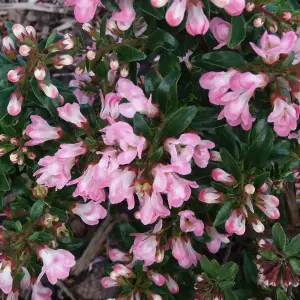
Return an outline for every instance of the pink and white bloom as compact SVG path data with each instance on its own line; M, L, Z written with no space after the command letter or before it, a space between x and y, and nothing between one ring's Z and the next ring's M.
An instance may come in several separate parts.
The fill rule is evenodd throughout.
M24 144L27 146L32 146L44 143L45 141L59 139L60 136L59 133L62 129L58 127L53 127L48 124L43 118L37 115L31 115L30 118L32 123L26 127L25 131L26 135L30 137L32 139Z
M118 249L114 248L115 249L110 249L108 255L109 253L109 257L112 262L117 262L117 261L129 263L132 259L132 255L129 253L124 252Z
M221 162L222 160L220 153L221 152L215 151L211 151L210 154L210 160L218 162Z
M165 16L167 23L171 26L177 27L183 20L187 4L187 0L174 0L170 7L168 9Z
M227 13L232 16L236 16L240 15L243 11L246 5L245 0L209 0L218 7L223 8L225 9L226 13Z
M214 47L215 50L219 49L226 45L228 45L230 37L232 27L230 23L225 21L217 16L210 21L210 29L213 35L218 42L219 44L218 46Z
M67 278L69 275L70 269L76 264L75 257L68 251L61 249L56 250L46 247L38 251L38 256L42 259L43 263L42 270L38 278L38 282L45 273L48 279L51 284L56 284L57 280Z
M299 118L300 112L300 106L296 104L289 104L283 100L277 97L274 101L274 107L273 112L269 115L268 120L268 122L270 122L274 123L274 129L276 133L280 136L285 137L289 135L291 131L296 129L297 127L297 122Z
M198 200L199 200L202 202L209 204L215 204L223 202L224 198L223 194L212 187L208 187L210 188L205 188L201 190L198 196Z
M264 232L265 228L263 224L256 215L255 217L252 218L251 223L253 230L254 230L258 233L260 233Z
M2 41L3 52L7 53L11 52L15 52L16 47L14 41L8 36L7 36L3 38Z
M87 93L82 91L78 88L74 90L73 93L77 99L77 100L80 105L85 104L93 105L95 98L93 93Z
M97 166L93 165L89 165L83 175L76 179L69 182L68 185L78 184L77 185L75 192L74 190L73 196L76 197L81 196L85 201L88 199L92 199L93 201L100 202L105 201L105 193L103 189L100 185L98 179L98 173L99 169Z
M13 278L11 272L12 272L11 267L11 263L9 262L3 261L5 262L1 262L0 267L1 267L0 276L0 288L4 294L8 294L12 291L13 283Z
M110 274L110 277L114 280L118 280L119 277L123 277L128 278L132 277L133 273L132 269L128 267L123 265L124 264L116 264L113 266L113 270Z
M78 103L71 103L73 104L68 103L61 107L57 108L58 113L60 118L61 118L66 121L74 124L78 127L81 128L87 123L87 119L84 117L80 111L80 107Z
M56 99L59 95L59 93L57 87L52 84L48 85L45 84L41 82L40 84L39 82L39 86L43 91L46 95L48 97L52 99Z
M62 160L67 159L72 159L76 157L77 156L84 154L86 151L86 150L85 146L83 142L77 142L79 143L71 144L61 144L60 147L61 149L58 150L55 155L58 159Z
M166 285L169 290L172 294L175 294L179 292L179 287L177 283L171 276L167 274L165 277L166 279Z
M159 8L165 6L168 2L170 0L151 0L151 5L154 7Z
M230 174L219 168L217 168L212 171L212 176L214 180L222 183L229 186L233 185L235 181L235 178Z
M26 30L23 25L19 24L14 24L12 27L13 34L15 35L19 42L23 43L24 41L24 37L27 36L28 36L28 34Z
M6 300L18 300L19 298L19 291L13 292L12 290L7 296Z
M104 97L102 92L100 89L99 94L100 94L101 106L100 118L104 120L114 119L112 120L114 120L118 118L120 113L119 110L119 104L121 100L122 99L116 95L118 94L113 93L109 93Z
M229 218L226 222L225 224L225 228L228 233L232 234L234 233L238 235L243 235L245 232L246 226L245 228L246 220L246 216L242 210L238 209L233 209Z
M189 34L193 36L201 34L203 35L208 31L209 27L209 22L203 10L203 5L201 1L199 1L199 2L195 4L191 2L191 3L188 4L188 16L187 18L186 29Z
M117 286L119 286L119 285L116 280L114 280L110 277L106 276L108 277L103 277L100 282L103 287L105 288L109 288Z
M82 204L77 203L73 209L72 210L73 213L79 215L82 220L85 223L89 225L96 225L98 224L100 219L104 219L106 217L107 213L107 212L100 204L93 201L89 201L88 203Z
M37 66L34 70L34 75L36 79L40 81L44 80L46 76L46 72L44 67L40 66Z
M19 81L23 78L24 74L24 68L19 66L15 68L16 69L11 70L7 73L7 77L8 81L13 82L11 83L15 83Z
M158 286L162 286L166 283L166 279L162 274L155 272L151 270L150 269L147 273L147 275L148 279L155 283Z
M218 233L215 227L206 226L205 228L207 233L212 239L210 242L207 242L205 243L209 251L214 254L218 252L222 243L229 243L230 241L228 237L231 235L227 234L222 234Z
M281 39L275 35L269 35L266 30L260 41L260 47L262 48L257 47L254 43L250 42L250 44L253 49L258 55L262 57L263 61L268 64L272 64L279 60L281 54L287 55L293 50L295 43L297 39L295 32L291 31L284 33Z
M212 142L208 140L201 140L197 146L196 145L195 150L193 156L194 161L198 167L202 168L206 168L210 159L210 154L208 150L214 148L215 146L216 145Z
M52 298L52 293L51 289L47 288L42 285L40 281L38 281L33 285L32 289L32 293L31 300L51 300Z
M117 170L114 174L114 176L110 184L109 193L108 197L110 202L113 204L117 204L120 203L126 199L128 204L128 209L133 209L135 204L134 199L134 187L133 183L135 178L136 178L136 174L134 171L130 171L127 167L123 170Z
M145 225L152 224L160 217L166 217L170 215L170 211L163 205L163 201L162 197L160 193L153 192L151 196L151 198L146 192L145 195L139 200L143 202L140 212L141 222Z
M97 6L102 4L100 0L91 0L87 1L79 0L66 0L65 3L66 6L75 6L74 10L74 14L76 19L79 23L84 23L88 22L92 20L96 12Z
M202 221L196 218L194 212L190 210L187 210L179 212L180 220L180 227L182 231L187 232L193 232L196 236L200 236L203 234L204 230L204 225Z
M140 112L140 113L145 115L150 118L152 118L156 116L158 112L158 107L152 103L152 98L147 99L142 89L135 85L129 80L124 78L120 78L117 83L116 86L117 95L121 98L125 98L130 102L126 103L119 104L119 112L123 115L128 118L133 118L136 112Z
M23 46L20 46L19 50L19 54L24 57L28 56L32 48L26 45L21 45Z
M296 132L289 134L288 138L291 139L295 139L299 142L297 143L300 144L300 130L297 132Z
M22 290L26 290L29 289L29 288L31 284L31 278L30 274L26 268L24 267L22 267L22 270L24 274L23 277L20 282L20 287Z
M130 28L136 16L135 9L134 11L133 4L133 0L120 0L119 2L119 6L121 10L120 12L113 12L111 19L117 22L118 27L121 31L125 31Z
M15 92L11 95L7 108L7 110L8 114L13 116L17 116L21 111L22 106L23 98L19 93Z
M279 205L279 200L276 196L272 195L271 195L260 193L257 194L256 202L256 206L270 219L275 220L279 218L280 217L280 213L278 209L277 208Z
M201 255L194 250L191 244L191 240L189 238L173 237L171 239L171 244L172 254L174 258L178 261L178 263L182 268L187 269L191 267L193 264L195 267L200 259Z

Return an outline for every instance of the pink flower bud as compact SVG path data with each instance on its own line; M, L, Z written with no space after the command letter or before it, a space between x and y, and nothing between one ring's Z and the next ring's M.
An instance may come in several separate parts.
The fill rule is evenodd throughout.
M155 260L157 263L161 263L164 259L164 256L165 252L163 248L161 247L162 248L157 248L155 256Z
M113 267L113 271L114 271L117 277L123 277L128 278L132 277L133 273L132 269L129 268L124 265L120 264L115 264Z
M131 254L123 252L118 249L110 249L109 252L109 256L110 260L114 262L118 261L125 262L129 262L133 259L132 258Z
M154 7L159 8L165 6L169 0L151 0L151 5Z
M221 203L224 199L223 194L214 189L215 188L209 187L211 188L205 188L201 190L198 196L198 200L205 203L212 204L217 203Z
M198 2L197 4L189 4L188 9L188 16L186 25L186 29L189 34L193 36L201 34L203 35L204 34L208 31L209 27L209 22L203 10L203 6L202 2Z
M88 60L92 60L95 59L96 55L97 54L93 51L89 51L88 50L87 55Z
M290 20L292 16L291 12L286 11L286 13L285 11L282 15L282 18L285 20Z
M217 168L212 171L212 176L214 180L222 183L229 186L233 185L235 181L234 177L230 174L219 168Z
M4 37L2 41L3 49L4 52L14 51L15 49L15 45L13 41L10 37L6 36L7 37Z
M11 83L15 83L19 81L24 75L24 68L19 66L14 69L9 71L7 75L8 81L13 82Z
M0 147L0 157L1 157L6 154L6 150L4 148Z
M30 151L27 152L27 157L31 160L33 160L37 157L36 154Z
M30 286L31 282L31 278L30 274L26 268L24 267L22 267L22 272L23 270L24 275L20 282L20 286L22 290L27 290Z
M210 0L213 4L220 8L223 8L229 4L231 0Z
M175 280L169 275L167 275L166 278L166 284L169 290L172 294L175 294L179 292L179 287Z
M258 217L254 217L251 221L251 223L253 230L254 230L258 233L260 233L264 232L265 228L261 221L260 221Z
M264 24L264 18L260 17L259 17L255 19L253 23L253 25L257 28L259 28L263 26Z
M15 151L16 152L12 152L10 155L10 161L14 164L16 164L18 162L19 156L17 152Z
M166 280L164 276L159 273L151 271L150 269L147 273L148 279L152 281L158 286L163 286L165 284Z
M100 282L101 282L101 285L105 288L109 288L113 287L118 286L117 282L111 278L109 277L106 277L102 278Z
M150 297L149 299L152 300L163 300L163 299L160 295L153 292L151 292Z
M110 62L110 66L111 70L115 71L118 70L119 66L119 62L118 59L112 59Z
M57 88L53 84L47 85L43 83L40 83L39 86L43 91L46 95L47 96L52 99L54 99L58 97L59 93Z
M34 70L34 75L36 79L40 81L44 80L46 76L46 72L44 67L42 66L38 66L40 67L36 67Z
M244 188L245 193L250 194L248 195L253 195L255 192L255 187L251 184L247 184Z
M276 23L272 23L272 24L268 26L269 31L272 33L276 33L278 30L278 25Z
M31 26L26 26L25 29L30 38L35 40L37 36L35 28Z
M220 153L221 152L215 151L211 151L210 154L210 160L214 161L221 162L222 160Z
M17 138L11 138L10 141L11 144L16 146L20 143L19 142Z
M24 37L28 35L27 31L25 30L24 26L23 26L20 24L14 24L12 27L13 34L15 35L18 40L22 43L24 42Z
M94 31L94 29L92 25L88 23L84 23L82 26L82 29L87 32L90 33L93 31Z
M69 50L73 48L74 47L74 43L73 39L72 39L68 37L62 40L58 41L58 48L61 50Z
M2 142L7 141L9 137L8 136L4 134L0 134L0 142Z
M127 67L123 67L120 71L120 75L122 78L126 78L129 74L129 71Z
M19 53L20 55L25 57L28 56L32 48L26 45L22 45L19 49Z
M8 114L9 114L13 116L17 116L21 111L21 106L23 101L23 97L19 94L16 92L12 94L10 98L9 103L7 107Z
M246 10L249 12L252 12L255 8L255 4L252 2L247 2L246 6Z
M179 25L183 20L186 8L187 2L187 0L174 0L172 4L168 9L165 17L168 24L175 27Z
M56 55L55 60L54 68L55 66L55 68L60 69L64 66L73 64L74 60L72 56L67 54L62 54L64 55Z
M18 161L17 162L18 165L23 165L24 163L24 157L19 157Z

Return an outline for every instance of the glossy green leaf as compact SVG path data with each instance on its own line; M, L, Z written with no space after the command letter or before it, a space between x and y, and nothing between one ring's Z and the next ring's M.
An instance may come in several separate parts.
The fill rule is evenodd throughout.
M153 51L160 47L169 50L173 51L177 49L178 45L178 43L176 39L169 33L160 29L158 29L149 35L146 45L146 47Z
M154 162L159 161L162 156L164 152L164 151L163 147L159 147L156 151L155 150L151 157L151 160Z
M122 45L116 48L116 52L120 61L124 63L127 63L135 61L139 61L143 60L147 57L144 53L137 49L127 45Z
M151 1L145 0L136 0L135 3L135 5L141 9L142 11L151 16L159 20L161 20L163 19L165 15L164 8L157 8L152 6L150 2Z
M49 48L47 47L49 46L53 43L55 42L56 36L56 31L53 31L49 36L46 42L45 48Z
M246 37L246 25L245 20L243 14L238 15L240 16L232 16L231 19L231 23L232 27L230 35L229 44L229 48L234 48L240 44Z
M231 212L232 207L236 204L236 199L231 199L233 200L228 201L224 204L223 205L220 210L219 210L217 215L214 221L214 226L217 226L223 223L228 220L229 217Z
M243 268L244 276L248 285L253 284L257 285L257 268L255 262L254 264L254 259L255 259L249 252L245 250L243 254Z
M162 80L162 79L155 70L150 70L152 71L147 72L144 78L144 87L147 94L149 95L156 91L156 90L160 84Z
M265 182L270 176L270 173L269 172L265 172L255 177L253 181L253 184L256 189L259 189Z
M278 249L281 251L283 251L285 248L287 240L286 236L282 227L279 222L272 226L272 235L274 243L277 249Z
M119 12L120 10L119 6L116 2L115 0L101 0L103 4L107 10L107 11L112 12Z
M215 52L207 53L202 56L201 61L205 63L210 65L227 69L231 67L239 67L243 65L244 61L243 57L239 54L235 52L231 51L217 51Z
M165 76L171 72L175 72L180 71L180 66L178 57L174 53L166 51L160 58L159 63L159 71L162 76Z
M136 113L133 120L134 128L137 135L138 135L142 134L149 142L152 138L152 134L151 130L144 117L140 113Z
M217 271L213 266L211 262L209 260L204 254L202 257L201 255L200 263L201 267L205 273L206 273L210 276L215 277Z
M278 288L277 287L276 294L276 299L279 300L289 300L289 299L285 293L284 293L282 289Z
M1 172L0 173L0 191L3 191L4 192L9 190L10 188L10 186L5 174Z
M37 232L36 232L29 236L28 239L30 241L34 241L38 240L42 242L49 242L55 239L55 237L51 234L44 231L39 231Z
M36 220L37 219L41 216L43 212L44 204L45 203L43 199L40 199L36 201L33 205L30 211L30 217L32 220Z
M287 245L285 248L285 251L284 251L287 256L291 256L297 253L300 249L300 234L299 234L291 240Z
M6 230L11 231L21 232L22 230L22 223L21 225L20 221L12 221L4 220L2 223L3 226Z
M223 148L220 150L221 158L222 156L222 161L225 166L229 172L231 174L232 174L237 181L240 181L242 174L239 166L236 161L231 155L225 148Z
M238 265L237 264L232 262L228 262L221 266L219 270L217 272L217 280L222 281L234 281L236 276L239 269Z
M300 261L299 259L291 258L289 262L290 262L290 264L292 267L295 273L296 272L299 276L300 274Z

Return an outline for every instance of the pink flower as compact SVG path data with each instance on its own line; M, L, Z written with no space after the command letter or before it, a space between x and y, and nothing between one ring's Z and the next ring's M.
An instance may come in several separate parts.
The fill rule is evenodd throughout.
M210 160L218 162L221 162L222 160L220 153L221 152L215 151L211 151L210 154Z
M277 97L274 101L274 107L273 112L269 115L268 120L268 122L270 122L274 123L274 129L276 133L280 136L284 137L288 136L291 131L296 129L297 127L297 121L299 118L300 110L300 106L296 104L292 104L290 105L283 100Z
M253 230L254 230L258 233L260 233L264 232L265 228L263 224L256 215L255 217L252 218L251 223Z
M112 279L117 281L119 277L123 277L128 278L132 277L133 273L132 269L128 268L129 267L122 265L124 264L116 264L113 266L113 270L110 274L110 276Z
M73 104L68 103L61 107L57 108L58 113L60 118L61 118L66 121L74 124L78 127L81 128L87 123L87 119L82 115L80 111L80 107L78 103L71 103Z
M187 4L187 0L174 0L172 4L167 10L165 18L166 18L167 23L171 26L178 26L183 20Z
M113 145L118 144L122 151L118 156L118 163L122 165L131 163L137 156L141 159L142 152L146 147L146 140L144 137L140 137L134 134L133 129L128 123L123 122L119 121L121 122L114 123L100 130L100 131L105 133L105 136L103 136L104 143L107 145Z
M31 284L31 277L29 272L28 271L25 267L22 267L23 275L23 277L20 282L20 287L22 290L26 290L29 289L29 288Z
M32 290L32 294L31 299L34 300L51 300L52 298L52 293L51 289L44 287L38 280L33 286Z
M170 215L170 211L163 205L163 200L160 194L155 192L153 192L151 196L151 197L146 193L142 199L143 203L142 207L140 211L141 218L141 222L145 225L151 224L155 222L159 217L166 217Z
M228 43L230 38L231 29L232 27L230 23L223 20L223 19L216 17L210 21L210 29L216 40L218 41L219 45L213 48L215 49L219 49L224 46L229 44Z
M226 221L225 226L227 232L231 234L235 233L235 234L239 235L243 235L245 232L245 227L246 217L244 213L244 212L239 209L235 209L231 211L231 214L228 220Z
M91 94L86 93L82 91L78 88L74 90L73 93L77 99L77 100L80 105L85 104L87 104L92 105L94 102L94 96Z
M99 169L97 166L93 165L89 165L88 167L82 176L76 179L69 182L68 185L78 184L77 185L75 192L74 190L73 196L76 197L81 196L86 201L87 199L91 199L97 202L100 202L105 201L105 193L103 189L101 188L97 179Z
M156 262L159 257L157 253L159 249L159 237L155 234L158 232L162 229L162 221L160 220L155 226L152 233L147 234L141 233L139 233L131 234L135 236L135 238L134 243L130 250L130 252L134 254L135 259L144 261L144 267L149 266Z
M67 159L72 159L76 157L77 156L84 154L86 151L86 150L85 146L83 142L77 142L79 143L71 144L61 144L60 147L61 149L58 150L55 155L58 159L62 160Z
M179 292L179 287L177 283L170 275L166 275L165 277L166 279L166 283L167 287L172 294L175 294Z
M59 137L58 131L59 133L62 129L58 127L53 127L48 124L43 118L37 115L31 115L30 118L32 123L26 127L25 131L26 135L30 137L32 139L24 144L27 146L32 146L44 143L45 141L59 139L60 135Z
M224 8L227 13L232 16L236 16L241 14L243 11L245 7L245 0L209 0L218 7L223 8Z
M258 48L254 43L250 42L250 44L254 51L260 56L261 56L265 63L272 64L279 60L281 54L289 54L293 50L297 37L295 32L291 31L284 33L282 39L275 35L269 35L266 30L260 41L261 48Z
M298 37L295 43L293 50L295 52L295 56L294 60L292 64L294 65L299 63L300 61L300 38Z
M182 268L187 269L191 267L192 265L196 266L201 257L199 253L197 253L192 247L190 238L174 237L171 240L172 255L178 262L178 263Z
M114 174L114 176L110 184L109 192L109 196L108 197L110 201L112 204L116 204L120 203L124 200L126 199L128 204L128 209L133 209L135 204L134 199L134 189L133 182L136 176L136 173L125 168L124 170L117 170Z
M152 104L151 96L147 99L142 89L135 85L129 80L124 78L120 78L117 83L116 87L117 95L121 98L125 98L130 102L126 103L119 104L119 112L123 115L128 118L133 118L136 112L140 112L142 114L146 115L147 117L152 118L156 116L158 112L157 106Z
M211 187L207 188L205 188L201 190L198 196L198 199L203 202L208 204L212 204L219 203L223 202L224 198L222 193L218 191Z
M201 236L203 234L204 230L204 225L202 221L196 218L194 212L193 212L189 210L187 210L179 212L180 220L180 228L185 232L195 232L193 233L197 236Z
M18 300L19 298L19 291L13 292L12 290L7 296L6 300Z
M288 139L297 139L299 145L300 143L300 130L297 132L289 134Z
M205 226L207 234L213 239L209 242L206 242L206 245L209 251L214 254L218 252L222 243L229 243L230 241L228 237L231 235L227 234L222 234L218 233L215 227Z
M15 83L19 81L23 78L24 74L24 69L25 68L17 66L19 67L14 68L16 69L11 70L7 73L7 77L8 81L13 82L11 83Z
M24 41L24 37L27 36L28 36L28 34L23 25L19 24L14 24L12 27L13 34L14 34L19 41L19 42L23 43Z
M165 6L169 0L151 0L151 5L154 7L159 8Z
M14 41L9 37L7 36L3 38L2 41L3 53L4 51L7 55L10 52L15 52L16 47Z
M16 92L13 92L11 96L7 107L7 111L9 115L16 116L21 112L22 103L23 101L23 97Z
M222 183L229 186L233 185L235 181L234 177L230 174L219 168L217 168L212 171L212 176L214 180Z
M135 9L134 11L133 4L133 0L120 0L119 2L119 6L121 10L120 12L113 12L112 17L111 19L117 22L118 28L123 31L124 31L130 28L136 16Z
M39 86L43 91L46 95L48 97L52 99L56 99L59 95L58 89L53 84L47 85L43 83L39 83Z
M190 181L179 177L174 171L176 171L176 167L168 165L157 165L152 171L154 176L153 189L154 191L167 194L168 201L169 207L178 207L182 206L183 202L189 200L191 193L191 188L197 188L198 184L194 181Z
M48 279L51 284L55 285L58 279L64 279L68 277L71 268L76 264L75 257L69 252L65 250L61 249L56 250L46 247L38 251L38 256L42 259L43 263L42 270L38 278L38 282L45 273L46 273Z
M200 34L204 34L208 31L209 27L209 22L206 16L203 11L203 5L201 1L195 4L194 5L191 1L188 6L188 16L186 25L186 29L189 34L193 36Z
M274 220L279 218L280 217L280 213L278 209L277 208L279 204L279 200L276 196L272 195L271 195L259 193L257 195L256 202L256 206L270 219Z
M190 161L194 154L194 150L196 146L200 144L200 138L197 134L191 133L185 133L180 136L179 139L172 138L168 138L164 143L164 147L171 155L171 162L172 166L176 166L176 172L182 175L186 175L191 173L191 168Z
M99 91L101 102L101 107L100 118L104 120L109 120L110 118L114 120L118 118L120 113L119 110L119 104L121 100L115 93L109 93L104 97L102 92L101 90Z
M74 13L75 17L78 22L83 23L88 22L92 20L96 12L97 6L102 4L100 0L90 0L86 1L80 0L66 0L65 3L66 6L74 6L75 4Z
M149 270L147 273L147 275L148 279L155 283L158 286L162 286L166 283L166 279L162 274Z
M201 168L206 168L208 164L210 158L210 154L208 150L209 149L211 149L215 147L215 145L213 142L206 140L202 140L198 143L200 144L196 146L195 149L193 156L194 162Z
M40 81L44 80L46 76L46 72L45 67L41 66L36 66L38 67L35 67L34 71L34 75L36 79Z
M100 219L104 219L106 217L107 213L107 212L100 204L93 201L89 201L88 203L82 204L77 203L75 207L72 210L73 213L79 215L83 222L89 225L96 225L98 224Z
M13 283L13 278L11 273L12 271L10 262L2 261L0 265L1 269L0 276L0 288L4 294L8 294L12 291Z
M132 259L132 255L119 250L120 249L110 249L109 252L109 257L112 262L120 261L123 262L127 262L127 263L131 261Z
M110 277L106 276L108 277L103 277L100 282L101 282L101 285L105 288L109 288L114 287L120 285L117 282Z

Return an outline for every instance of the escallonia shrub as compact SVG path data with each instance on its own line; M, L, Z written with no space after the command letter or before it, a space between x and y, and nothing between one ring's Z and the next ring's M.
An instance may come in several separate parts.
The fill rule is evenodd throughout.
M77 261L72 251L82 247L82 240L72 232L68 222L76 217L94 227L109 215L118 220L117 215L127 213L126 220L116 222L110 236L118 241L119 249L106 244L110 263L100 284L105 288L118 287L118 300L153 299L245 300L250 299L276 300L300 299L300 222L297 199L300 193L300 132L299 123L300 105L300 6L297 0L261 0L257 1L231 0L65 0L65 6L74 6L75 19L82 24L82 33L78 35L51 33L47 39L40 40L34 27L6 22L7 36L3 37L0 58L0 195L5 219L2 223L1 240L0 288L5 299L16 300L23 290L32 290L32 300L50 300L52 292L45 284L55 284L69 276ZM69 75L61 83L54 75L62 70ZM99 25L92 21L95 13L102 19Z

